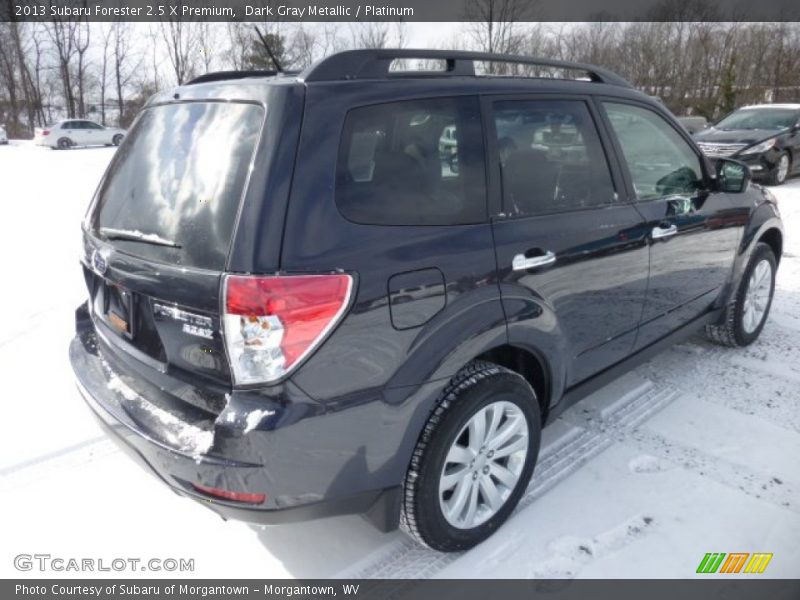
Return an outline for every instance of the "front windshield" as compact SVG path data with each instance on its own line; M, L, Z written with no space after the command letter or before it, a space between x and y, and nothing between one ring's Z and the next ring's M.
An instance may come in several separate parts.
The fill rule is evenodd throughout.
M797 120L800 111L793 109L771 108L765 108L761 109L746 109L738 110L722 120L715 127L719 129L783 129L791 127Z

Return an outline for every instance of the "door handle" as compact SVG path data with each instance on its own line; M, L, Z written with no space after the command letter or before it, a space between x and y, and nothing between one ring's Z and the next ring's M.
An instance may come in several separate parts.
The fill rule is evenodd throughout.
M512 269L515 271L522 271L552 264L556 262L556 254L548 250L544 255L542 255L531 257L527 257L523 254L519 254L515 255L512 261Z
M676 225L672 224L667 227L656 226L652 229L651 234L652 239L661 239L665 238L670 237L678 233L678 229Z

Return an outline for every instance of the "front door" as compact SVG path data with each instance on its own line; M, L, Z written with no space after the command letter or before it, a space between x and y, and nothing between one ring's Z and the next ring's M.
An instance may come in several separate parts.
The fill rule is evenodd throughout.
M710 308L729 276L741 224L741 215L724 193L713 191L701 157L676 126L653 109L640 104L609 100L602 102L610 128L614 133L624 159L637 207L645 219L651 245L650 276L647 298L636 346L640 348L666 335L704 313Z
M627 201L617 163L609 160L598 129L599 115L588 100L579 96L553 100L552 96L487 100L488 124L494 178L493 193L502 196L502 212L493 222L500 285L509 324L509 342L523 344L538 331L557 332L567 359L564 385L569 387L626 357L632 350L646 294L648 271L648 249L643 219L633 205Z

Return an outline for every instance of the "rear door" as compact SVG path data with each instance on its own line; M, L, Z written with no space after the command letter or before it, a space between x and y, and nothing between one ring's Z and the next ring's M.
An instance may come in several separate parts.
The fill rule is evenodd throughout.
M643 219L626 197L619 170L601 137L595 106L585 97L526 96L485 99L492 157L493 195L501 197L502 211L493 221L500 284L512 343L523 343L538 330L558 330L567 354L567 387L576 383L626 357L632 349L646 293L648 257Z
M61 128L60 137L68 137L75 145L79 145L83 144L82 136L82 132L78 121L66 121L62 123Z
M166 380L160 375L170 373L178 393L194 403L205 404L222 401L222 393L213 398L179 382L183 379L196 382L198 377L223 389L231 383L219 325L220 274L224 271L240 203L246 186L265 115L264 107L251 102L181 102L151 107L142 111L124 152L116 153L85 222L85 274L89 292L92 318L99 337L108 350L109 363L115 355L123 372L135 369L140 376L130 381L133 386L148 380L163 389Z
M680 128L650 107L633 102L608 99L602 103L610 128L614 134L625 164L630 186L638 209L645 218L648 238L651 244L649 288L637 345L641 347L655 341L708 310L729 276L742 217L724 193L713 191L705 166L705 162Z

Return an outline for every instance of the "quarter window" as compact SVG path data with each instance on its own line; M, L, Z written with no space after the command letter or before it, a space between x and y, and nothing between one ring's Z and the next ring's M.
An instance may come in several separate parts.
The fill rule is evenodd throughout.
M661 116L651 110L628 104L604 102L606 112L623 152L638 200L649 200L674 195L691 195L703 187L703 172L700 159L683 137Z
M478 99L473 97L405 101L352 109L347 115L338 161L335 196L338 207L346 218L359 223L390 225L450 225L483 222L486 218L485 169Z
M520 215L544 214L606 205L616 201L615 190L606 158L593 120L585 103L581 101L526 100L497 102L493 107L505 210Z

